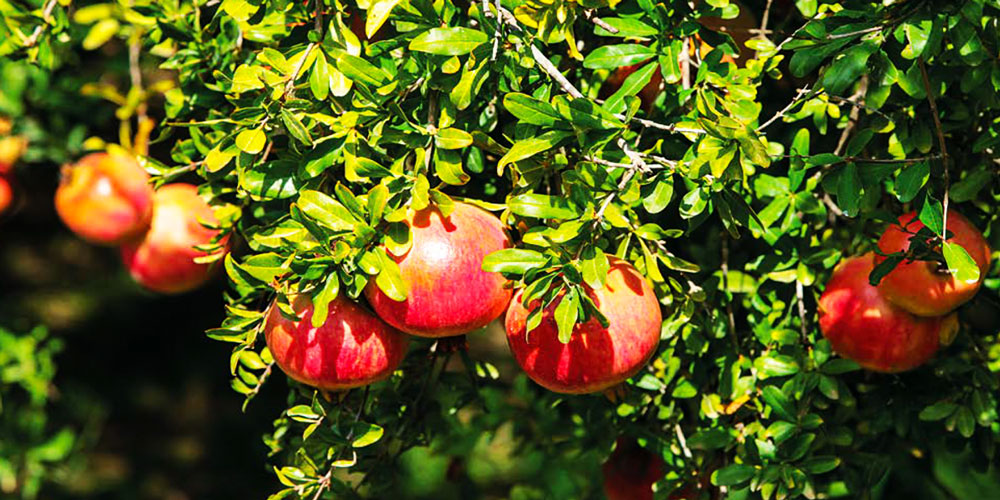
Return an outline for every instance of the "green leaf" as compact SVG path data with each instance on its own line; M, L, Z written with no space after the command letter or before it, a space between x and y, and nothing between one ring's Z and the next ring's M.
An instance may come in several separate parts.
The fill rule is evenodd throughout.
M440 179L444 182L451 185L461 185L466 183L471 177L463 171L462 157L459 151L440 149L435 149L434 154L434 162L435 172Z
M979 281L981 273L977 264L965 249L960 245L947 240L942 246L942 252L950 272L954 274L954 278L959 282L967 284L974 284Z
M382 292L391 299L398 302L405 301L408 293L406 282L403 279L397 263L387 255L384 249L381 248L374 250L379 260L379 266L380 270L376 277L376 284Z
M382 438L384 431L382 427L374 424L364 424L366 428L352 443L352 448L362 448L378 442Z
M440 148L445 149L459 149L467 147L473 143L473 139L471 135L463 130L454 128L445 128L437 131L435 138L435 145Z
M575 287L571 287L565 295L564 295L555 309L554 316L557 327L559 341L564 344L569 342L578 317L579 301L578 293Z
M642 203L647 212L651 214L656 214L662 212L670 202L673 194L673 176L668 174L661 174L654 179L653 184L653 191L643 199Z
M89 50L94 50L102 46L117 34L121 24L114 18L107 18L100 21L91 27L88 33L81 44L84 49Z
M848 163L841 173L837 189L837 198L838 204L847 217L854 217L858 215L862 194L862 183L855 163Z
M879 45L870 41L866 41L850 48L828 68L824 72L818 84L832 94L839 94L856 81L865 70L868 58L876 51Z
M603 287L606 281L607 275L610 270L610 264L604 252L599 248L593 246L589 246L581 253L582 260L580 264L582 274L585 283L593 289L599 289Z
M488 41L490 37L484 32L463 27L450 27L446 28L433 28L424 32L412 39L408 48L413 51L450 56L469 54L478 46Z
M314 328L318 328L325 324L328 316L330 302L336 299L339 294L339 289L340 281L336 272L329 272L326 279L320 288L315 291L312 296L313 308L311 323Z
M522 122L545 127L550 127L563 120L561 116L552 105L546 102L521 93L509 93L504 96L503 101L504 106L508 111Z
M320 51L317 55L309 76L309 81L310 89L314 97L318 100L325 100L329 94L330 88L330 76L328 64L325 55Z
M770 377L786 376L798 373L800 367L797 361L790 356L777 354L771 354L756 359L754 365L762 379Z
M572 132L556 130L550 130L537 137L518 141L509 150L499 161L497 166L498 172L502 172L506 165L528 158L537 154L554 148L562 141L567 138L572 136Z
M249 129L241 131L237 136L235 140L236 145L239 149L248 154L257 154L263 149L266 143L266 136L261 128Z
M388 75L380 68L375 66L363 59L345 52L340 52L337 57L336 62L337 68L348 78L353 81L377 88L389 83L390 79Z
M756 471L754 467L742 464L733 464L717 470L712 473L711 478L712 484L719 486L734 486L739 485L747 481L753 477Z
M625 97L637 95L650 81L653 75L660 65L654 62L645 65L628 76L620 87L612 96L607 99L603 105L604 109L612 113L622 113L625 109L625 105L624 101Z
M299 142L307 146L311 146L313 144L312 139L308 131L296 115L284 108L282 108L279 113L281 120L289 134Z
M659 30L637 19L617 17L604 17L603 20L612 27L619 31L616 33L611 33L599 27L595 28L595 32L602 36L611 36L632 38L643 37L651 37L661 33Z
M536 251L526 249L512 248L508 248L491 253L484 258L482 265L482 270L488 272L494 272L518 274L523 274L529 270L544 267L548 262L548 258Z
M580 211L566 198L540 194L528 193L509 198L508 205L509 209L515 214L526 217L549 219L568 219L580 217Z
M900 255L893 255L888 257L884 260L875 266L869 275L869 283L873 286L877 286L885 276L889 274L896 266L904 260L904 257Z
M322 225L336 231L352 231L361 222L351 214L346 207L332 197L318 191L310 190L302 190L297 202L299 208L302 212Z
M780 388L772 385L768 385L763 388L761 392L762 399L772 408L773 414L782 419L792 422L796 421L793 402L784 393Z
M656 51L654 47L633 43L628 44L608 45L604 45L597 48L590 52L583 61L583 67L590 69L609 69L636 64L652 58L656 55Z
M923 421L933 421L942 420L953 414L959 407L953 403L945 401L940 401L924 408L919 414L919 419Z
M375 35L388 19L394 7L398 4L400 0L376 0L370 3L367 12L365 27L365 36L370 39Z
M919 213L919 220L936 235L942 235L944 229L943 212L941 204L928 193L924 203Z
M895 183L896 196L899 201L903 203L907 203L913 200L921 188L925 185L929 178L929 164L925 161L921 161L905 168L898 176Z

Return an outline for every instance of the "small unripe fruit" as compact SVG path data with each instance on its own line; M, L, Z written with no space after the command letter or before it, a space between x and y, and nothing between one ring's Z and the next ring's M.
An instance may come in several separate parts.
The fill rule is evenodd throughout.
M94 153L84 157L74 164L63 166L61 181L55 196L56 210L63 221L70 229L83 238L95 244L116 245L140 237L149 226L152 210L153 191L149 183L149 177L133 157L122 154Z
M952 338L957 324L953 316L926 318L916 316L886 300L877 288L870 284L868 277L874 266L873 254L869 253L859 257L848 258L838 265L819 300L819 325L823 334L829 341L834 351L870 370L882 372L901 372L917 367L932 357L937 350L942 339Z
M948 210L947 228L954 236L947 241L959 245L967 251L980 270L979 280L972 282L960 281L935 261L904 261L883 278L879 285L880 290L889 301L916 315L923 316L939 316L950 312L970 300L978 291L989 270L991 253L989 246L982 234L970 221L956 211ZM900 217L896 223L889 226L878 241L878 248L885 254L908 251L910 244L910 238L925 226L914 211ZM876 262L884 261L884 257L877 256Z
M505 320L508 343L518 363L535 382L555 392L577 394L598 392L623 382L639 371L654 353L659 342L662 317L658 300L646 279L627 261L609 257L610 270L603 288L587 291L595 304L610 322L606 329L595 317L575 325L569 342L565 344L559 341L554 311L561 299L557 299L544 311L541 323L526 335L526 323L530 311L521 304L521 291L517 293L510 304ZM531 311L539 305L531 304Z
M297 316L295 320L286 317L275 304L269 310L264 327L266 342L278 366L291 378L299 382L325 390L342 390L366 385L387 377L399 366L407 351L407 337L343 295L330 302L326 320L319 328L312 326L314 306L308 294L299 294L290 303Z
M510 246L510 241L499 219L491 213L470 204L456 202L452 213L444 218L436 205L409 214L406 221L412 233L412 247L403 256L391 256L398 264L402 279L408 289L405 301L396 301L384 294L372 278L363 292L376 313L389 324L407 333L425 337L442 337L460 335L485 326L503 313L509 303L512 291L507 287L507 281L501 274L482 271L482 262L487 255Z
M143 238L123 244L121 250L122 260L133 278L140 284L150 290L168 294L185 292L198 287L209 279L216 266L212 263L199 263L194 260L208 254L193 247L209 244L219 231L205 227L200 221L213 225L218 223L212 209L198 194L196 185L178 183L163 186L155 192L152 220L148 231ZM224 250L227 246L228 237L221 242Z
M12 170L14 165L27 147L27 139L20 136L12 136L0 138L0 174L4 174L8 173Z

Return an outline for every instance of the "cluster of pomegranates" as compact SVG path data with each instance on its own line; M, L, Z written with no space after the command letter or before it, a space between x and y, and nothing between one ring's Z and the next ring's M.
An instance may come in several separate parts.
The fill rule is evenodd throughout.
M990 266L990 248L980 231L960 213L948 210L946 229L954 235L947 242L959 245L969 253L981 272L977 281L961 281L939 261L907 258L882 279L877 287L869 284L869 273L890 254L909 251L912 239L924 226L915 212L903 215L883 233L878 242L879 254L871 253L846 259L837 266L819 301L819 319L821 331L836 352L870 370L882 372L900 372L917 367L932 357L942 343L948 344L958 331L958 321L954 310L972 298L977 292Z
M659 341L661 318L660 306L648 282L629 263L612 257L605 287L588 291L595 304L610 322L606 328L595 319L575 325L570 342L560 343L553 313L560 299L544 311L541 324L526 335L526 318L539 304L522 304L520 292L512 295L511 286L501 274L482 271L483 258L512 244L499 218L471 204L456 202L453 210L446 218L435 205L416 211L411 210L406 220L412 232L412 246L401 255L392 255L407 287L405 300L397 301L387 295L371 280L363 292L374 313L341 295L330 304L326 321L318 327L312 325L313 301L306 295L291 297L292 318L272 304L264 324L265 339L277 364L290 378L321 389L338 390L361 386L388 376L400 363L406 351L407 335L434 338L457 336L487 325L506 311L507 341L518 363L533 380L551 390L563 393L586 393L604 390L634 375L653 354Z
M119 247L123 262L133 278L144 287L155 292L170 294L186 292L199 286L210 278L214 266L195 260L208 254L196 247L209 245L220 231L207 227L218 223L212 209L198 194L196 185L178 183L166 185L154 191L148 175L133 156L124 152L102 152L86 155L74 164L63 165L60 184L55 195L56 210L63 222L80 237L95 244ZM228 241L224 238L221 244L226 249Z
M27 140L23 137L10 135L12 128L11 122L5 118L0 118L0 216L12 205L14 198L14 178L13 167L23 153L27 146Z

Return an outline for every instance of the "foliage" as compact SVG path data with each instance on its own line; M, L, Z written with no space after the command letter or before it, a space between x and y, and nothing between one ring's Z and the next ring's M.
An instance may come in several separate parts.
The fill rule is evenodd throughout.
M25 334L19 334L0 328L0 433L5 437L0 443L0 491L26 499L36 498L43 481L73 450L76 438L75 432L70 427L54 430L48 420L48 407L53 398L54 388L51 383L55 373L54 356L62 349L62 343L57 339L50 339L45 328L37 328Z
M225 322L207 335L232 344L232 387L250 400L275 377L276 367L260 336L264 308L277 296L309 291L319 317L338 293L357 298L371 279L391 297L406 294L393 259L411 244L404 213L435 203L445 214L456 198L496 211L517 236L516 248L492 255L484 265L526 288L525 300L562 301L561 332L598 313L583 288L602 286L609 254L629 260L652 282L665 311L660 350L620 398L561 396L543 391L496 357L479 359L460 342L419 341L391 380L345 394L326 394L294 383L286 409L267 438L282 487L273 498L381 496L398 488L396 471L409 451L429 449L435 456L464 457L481 436L507 434L525 463L517 487L500 494L524 498L589 496L600 488L592 478L618 433L638 437L669 464L658 491L668 491L705 476L732 499L877 495L889 480L893 456L904 451L965 450L981 471L992 466L998 439L996 270L990 271L982 297L963 310L963 333L927 367L898 376L868 374L833 354L816 327L815 302L825 279L841 257L873 249L878 229L912 206L935 236L943 233L946 208L959 209L996 244L997 171L1000 3L992 0L871 2L748 2L743 7L772 22L740 48L731 36L697 21L704 16L734 18L741 8L732 2L558 1L478 3L414 0L147 1L67 6L52 0L33 10L1 0L3 54L55 70L77 53L117 46L130 72L128 81L91 85L84 90L115 103L122 145L151 123L147 114L163 113L152 143L168 147L168 155L143 158L160 183L197 173L226 233L239 234L248 248L222 261L231 284ZM962 276L978 273L963 248L947 244L941 254L931 242L913 253L942 261ZM601 84L616 67L644 65L602 99ZM637 95L658 70L666 86L647 111ZM906 256L898 255L872 273L875 282ZM688 51L696 36L715 49L703 54ZM742 52L738 65L722 56Z

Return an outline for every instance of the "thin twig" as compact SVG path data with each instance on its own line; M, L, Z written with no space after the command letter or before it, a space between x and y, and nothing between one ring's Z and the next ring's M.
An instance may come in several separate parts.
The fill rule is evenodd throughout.
M942 241L947 241L947 226L949 202L949 193L950 181L948 164L949 160L944 133L934 95L923 58L919 57L918 62L929 105L931 109L934 122L941 155L941 159L943 174L944 189L943 202Z
M532 42L528 42L533 58L545 72L557 82L564 92L575 98L584 98L584 96ZM646 127L671 132L703 134L704 130L677 126L672 124L664 124L641 118L633 118L632 120ZM524 30L510 11L501 7L499 12L506 24L522 34ZM613 115L620 120L625 120L625 115L621 114Z
M735 330L735 324L734 313L732 305L732 294L729 293L728 279L729 265L728 267L729 253L729 246L728 244L729 236L728 232L723 232L721 243L721 255L722 259L721 264L724 294L727 296L726 305L728 328L730 338L735 350L739 351L739 346Z
M807 87L799 88L795 97L791 101L791 102L769 119L758 127L757 131L759 132L767 127L782 117L793 107L800 102L800 98L805 94L809 93L810 89ZM808 96L811 98L813 93Z
M24 44L24 48L31 48L36 44L41 36L48 27L49 25L48 20L58 0L48 0L48 2L44 5L42 15L43 23L36 27Z
M686 439L682 429L679 423L675 423L675 432L677 436L679 444L685 457L691 459L693 455L686 442Z
M283 96L288 96L294 88L294 83L309 57L316 44L310 43L307 47L300 61L296 65L287 81L283 92Z
M617 143L624 153L629 159L633 168L635 168L644 173L649 173L650 169L641 156L630 148L623 137L619 137Z
M850 134L856 126L860 112L858 107L852 107L848 117L848 122L838 139L838 143L833 154L840 155L846 145ZM857 91L849 98L851 101L862 98L867 91L868 81L867 76L862 76Z
M825 38L827 40L832 40L851 37L865 34L869 33L883 30L884 26L880 25L864 29L845 33L837 34L827 34Z
M795 282L796 286L796 293L797 307L800 324L800 330L803 341L807 336L806 314L804 302L804 291L802 282L797 278Z
M619 33L619 30L610 25L606 22L600 18L596 16L596 12L595 9L588 9L584 11L584 17L594 24L609 32L610 33L615 34Z
M767 0L766 6L762 15L760 28L758 34L759 38L766 40L765 34L767 30L767 25L769 20L770 12L773 0Z

